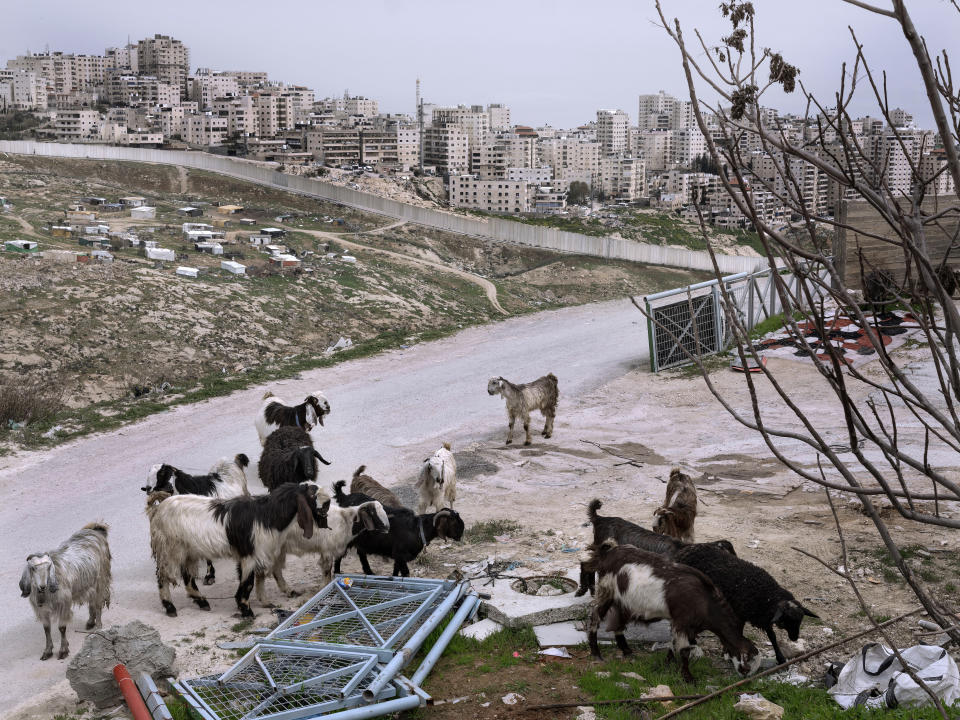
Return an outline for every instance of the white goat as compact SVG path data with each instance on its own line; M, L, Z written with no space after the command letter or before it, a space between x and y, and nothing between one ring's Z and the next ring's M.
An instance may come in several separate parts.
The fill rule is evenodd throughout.
M308 432L315 426L324 424L324 417L330 413L330 404L324 394L318 390L307 395L303 402L297 405L288 405L268 391L264 396L261 408L256 418L255 424L262 447L271 433L280 427L287 426L301 427Z
M427 512L429 507L434 506L438 512L445 507L452 509L456 499L457 465L449 443L444 443L442 447L424 461L416 484L419 494L417 514L421 515Z
M515 422L518 417L522 420L525 436L525 445L531 445L530 428L530 413L538 409L546 420L542 435L546 438L550 438L552 434L558 399L558 382L556 376L551 373L532 382L523 384L514 384L501 377L491 378L488 382L488 394L492 396L499 394L505 399L509 423L506 444L512 443L512 435Z
M286 535L283 546L271 571L280 591L291 598L301 594L289 588L283 576L287 554L298 556L309 554L319 554L319 566L322 574L321 586L332 582L334 563L343 556L354 539L364 530L384 532L389 531L389 519L381 503L377 501L370 501L357 506L343 507L331 503L327 513L327 529L308 538L299 533L293 532ZM258 600L264 604L263 575L257 575L256 590Z
M243 618L254 616L248 601L254 582L254 573L262 574L273 568L289 534L300 531L307 539L312 538L315 527L325 528L329 496L319 496L317 485L311 483L295 484L289 482L267 495L238 497L226 500L212 500L201 496L187 495L170 496L166 493L154 493L149 496L146 510L150 523L151 549L155 561L160 598L167 615L176 617L177 611L171 600L169 586L182 579L187 594L201 609L209 610L209 603L196 586L197 566L199 559L231 558L237 562L240 583L234 596Z
M107 539L107 525L92 522L73 535L55 550L29 555L19 583L22 597L28 597L38 620L42 623L46 641L41 661L52 657L51 620L56 620L61 637L58 658L63 659L69 655L69 645L66 635L66 628L73 615L72 607L86 603L89 608L88 630L100 626L102 610L110 605L111 569L111 555Z

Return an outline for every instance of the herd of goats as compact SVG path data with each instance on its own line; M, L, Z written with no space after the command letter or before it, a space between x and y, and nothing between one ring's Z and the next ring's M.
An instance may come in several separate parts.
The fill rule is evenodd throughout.
M301 404L289 405L267 392L255 422L262 449L257 469L267 494L250 495L246 484L247 455L221 459L206 475L192 475L165 463L151 467L146 487L150 539L161 603L168 616L177 616L169 586L182 583L188 596L200 609L211 609L197 585L201 562L206 562L203 584L215 583L214 559L231 559L237 564L239 585L234 596L242 617L253 617L248 598L255 587L258 601L265 605L264 580L271 574L283 594L295 596L282 575L287 556L318 555L323 585L331 582L348 550L356 549L364 574L371 574L369 554L393 560L392 575L409 576L409 565L434 538L461 540L465 524L454 508L458 472L454 455L447 443L423 462L416 484L419 495L416 513L404 506L396 495L358 467L346 494L344 479L334 483L332 496L317 484L319 463L329 464L314 447L310 433L331 411L323 392L311 392ZM674 643L670 655L678 660L683 677L690 681L689 659L703 630L715 634L738 672L747 676L760 667L758 648L742 634L746 622L766 631L779 664L785 660L773 629L779 626L795 642L804 616L816 617L763 569L738 557L730 541L693 542L698 493L691 478L676 468L671 471L664 504L655 511L652 531L623 518L598 515L602 501L594 499L587 508L594 535L589 558L581 563L579 596L589 591L594 598L587 634L593 656L601 658L596 634L604 621L624 656L632 652L623 633L629 623L669 619ZM19 583L22 596L28 598L45 631L44 661L53 655L52 622L60 629L60 659L70 654L66 631L74 605L89 605L88 629L100 626L102 609L110 604L111 560L106 524L90 523L54 550L29 555ZM558 398L557 378L552 373L530 383L514 384L501 377L489 379L487 393L505 398L508 415L507 443L512 443L515 420L522 420L526 445L531 444L530 414L538 410L545 419L543 437L551 437Z

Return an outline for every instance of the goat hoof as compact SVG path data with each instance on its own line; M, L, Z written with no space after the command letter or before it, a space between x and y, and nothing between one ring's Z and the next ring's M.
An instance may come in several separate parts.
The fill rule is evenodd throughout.
M97 624L93 621L88 621L85 625L85 629L88 630L92 630L96 625Z
M529 446L533 443L529 440L528 440L524 442L524 446Z
M512 439L509 439L505 441L505 444L508 445L512 444Z
M47 650L42 654L40 660L44 661L52 657L52 650Z
M69 651L68 649L66 650L61 650L58 654L58 659L64 659L69 656Z
M170 602L164 600L163 605L164 609L167 615L171 617L177 617L177 610L175 606Z
M252 611L249 606L240 606L240 614L242 618L250 618L254 617L254 613Z
M293 598L298 597L302 595L302 591L294 590L289 590L287 594L288 597Z
M203 578L203 584L208 586L211 585L215 584L215 577L210 576Z
M199 609L207 611L211 610L209 603L206 599L197 599L195 601Z

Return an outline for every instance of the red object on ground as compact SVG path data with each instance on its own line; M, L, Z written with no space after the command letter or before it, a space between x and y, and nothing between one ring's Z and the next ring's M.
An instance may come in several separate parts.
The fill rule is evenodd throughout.
M152 720L152 716L142 698L134 682L124 664L118 664L113 668L113 673L126 702L133 716L134 720Z

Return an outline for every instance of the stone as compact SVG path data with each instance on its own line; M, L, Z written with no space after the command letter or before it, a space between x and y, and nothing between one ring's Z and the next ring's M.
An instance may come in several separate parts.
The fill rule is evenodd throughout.
M502 702L506 705L514 705L525 700L524 696L520 694L515 692L511 692L501 698Z
M673 698L674 694L669 686L660 684L650 689L644 693L645 696L652 697ZM673 707L673 703L665 701L661 703L665 709L669 709Z
M592 706L578 706L576 709L578 713L574 720L597 720L596 711Z
M460 630L460 634L466 637L470 637L479 641L485 640L485 638L502 629L502 625L490 619L484 619L470 625L464 627Z
M133 677L140 672L164 678L175 674L173 667L176 655L174 649L163 643L157 630L139 621L135 620L122 626L115 626L88 634L81 649L71 660L66 671L67 679L81 701L91 701L98 709L114 706L122 702L122 695L113 675L113 667L118 664L124 664Z
M512 587L516 581L498 581L493 585L481 586L483 578L479 579L477 589L491 596L489 600L485 600L481 606L487 617L507 627L515 628L530 625L534 626L584 618L588 614L592 598L588 595L576 598L573 591L577 586L580 571L571 569L565 574L573 589L560 595L541 597L520 592ZM542 575L542 572L519 567L515 574L528 578Z
M759 694L754 695L742 694L738 702L734 705L734 709L744 714L752 720L780 720L783 716L784 710L782 707L771 702Z

